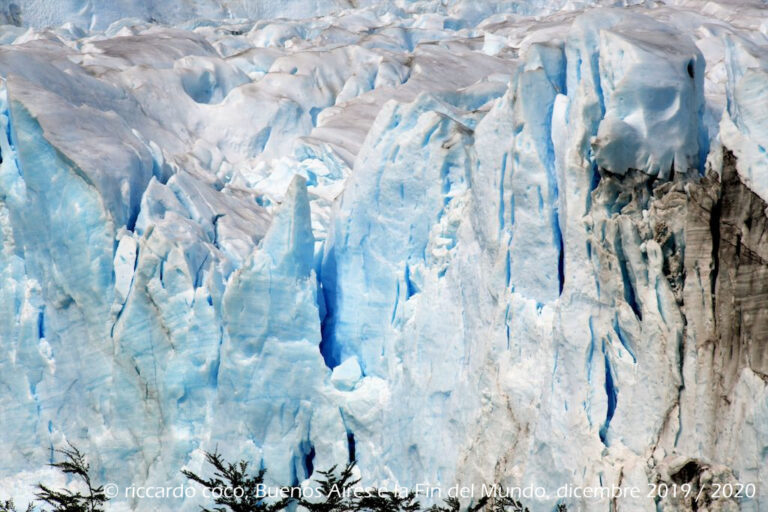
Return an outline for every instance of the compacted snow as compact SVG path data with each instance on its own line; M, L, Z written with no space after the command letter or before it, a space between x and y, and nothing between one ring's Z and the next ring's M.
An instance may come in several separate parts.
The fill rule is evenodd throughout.
M711 496L698 510L766 510L768 500L768 280L768 6L759 2L628 2L612 9L592 2L351 2L331 0L277 2L29 0L3 6L0 43L0 441L9 455L0 458L0 496L30 497L38 480L53 478L44 466L67 440L87 453L103 481L119 485L179 485L182 467L200 470L203 449L264 464L272 483L307 483L312 471L357 458L364 485L444 487L489 483L544 487L548 496L526 500L532 510L609 510L614 500L555 496L560 486L637 486L642 497L617 499L621 510L675 510L691 506L686 497L648 497L648 482L754 484L756 492L741 499ZM134 500L117 497L114 510L196 510L196 500Z

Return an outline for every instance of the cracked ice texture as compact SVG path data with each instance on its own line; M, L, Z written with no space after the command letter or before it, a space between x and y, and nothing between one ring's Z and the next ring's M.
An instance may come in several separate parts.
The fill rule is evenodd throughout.
M274 483L304 483L312 471L357 457L366 484L445 486L499 481L509 485L636 485L687 478L759 483L767 478L768 416L764 304L766 167L767 32L761 5L682 1L620 9L582 9L594 3L420 2L350 8L332 2L180 4L19 1L21 22L33 26L73 22L50 30L7 27L0 50L0 156L0 440L17 455L0 461L0 489L30 493L53 449L70 440L88 452L100 475L119 484L173 485L181 482L179 467L201 468L203 448L265 464ZM124 509L195 508L194 503L136 501L116 504ZM608 501L570 500L569 507L608 511ZM742 510L761 510L768 492L762 485ZM652 499L623 502L630 510L656 510ZM551 510L553 497L531 503L533 510ZM737 507L728 500L713 503L713 511ZM149 18L181 23L173 28L148 22ZM684 506L669 498L660 507Z

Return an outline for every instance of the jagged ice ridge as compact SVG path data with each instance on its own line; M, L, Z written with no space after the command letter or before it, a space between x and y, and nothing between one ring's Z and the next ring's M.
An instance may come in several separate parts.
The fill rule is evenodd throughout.
M271 482L308 485L312 471L356 457L365 483L382 487L495 482L516 486L633 485L646 490L648 482L766 482L768 464L768 6L759 2L629 2L607 9L594 2L289 2L122 2L29 0L3 6L0 63L0 440L10 455L0 459L0 494L31 497L38 480L58 478L42 468L67 440L89 454L99 476L123 486L180 484L179 468L201 469L204 449L265 464ZM767 510L768 488L763 483L751 499L707 502L708 510ZM197 502L117 500L113 510L197 510ZM684 498L622 500L621 510L675 510L693 506ZM573 510L610 510L608 500L565 500ZM552 510L556 497L529 502L532 510Z

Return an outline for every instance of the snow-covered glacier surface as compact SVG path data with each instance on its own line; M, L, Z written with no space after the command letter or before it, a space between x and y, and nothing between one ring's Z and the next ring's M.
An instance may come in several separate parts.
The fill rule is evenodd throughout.
M0 6L0 125L0 444L0 496L31 497L56 449L71 441L87 453L101 480L126 485L180 485L180 468L201 469L203 449L265 465L272 483L306 483L313 471L357 458L364 485L444 487L499 482L511 486L542 486L550 493L526 502L536 512L564 503L572 510L768 510L768 6L760 2L625 2L610 9L597 2L351 2L332 0L275 2L26 0ZM641 498L581 499L554 495L563 486L636 486ZM195 510L195 501L118 499L113 510ZM648 483L710 488L695 506L687 496L647 497ZM738 499L711 495L712 484L754 484L754 495Z

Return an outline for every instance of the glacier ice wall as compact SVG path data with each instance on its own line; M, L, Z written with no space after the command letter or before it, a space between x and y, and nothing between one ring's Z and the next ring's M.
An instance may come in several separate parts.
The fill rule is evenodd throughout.
M103 30L126 18L137 20L166 23L195 23L211 19L266 19L282 18L301 19L310 16L328 15L349 8L373 8L382 14L392 10L399 12L415 10L428 13L439 12L456 16L458 22L469 26L494 13L515 13L527 15L535 15L574 5L566 0L502 0L478 5L454 0L388 0L384 2L368 0L180 0L173 2L164 2L160 0L64 0L53 2L49 0L9 0L0 6L0 19L9 24L20 26L44 27L71 24L83 30ZM643 4L646 0L621 0L617 5ZM581 7L596 4L600 0L581 0L576 5Z
M331 2L180 3L174 8L147 3L28 1L3 15L16 25L70 24L48 29L5 26L0 39L0 407L0 439L11 455L0 459L0 495L30 496L55 450L69 440L88 453L100 476L121 486L180 484L179 468L200 469L203 449L264 464L273 483L305 483L314 470L356 458L367 485L442 486L499 482L512 486L633 485L645 490L649 482L757 484L756 496L741 501L711 498L710 510L764 510L768 469L768 250L766 209L768 198L768 31L764 6L682 0L613 9L588 9L594 2L408 3L350 8ZM575 510L680 510L694 507L687 497L644 498L619 502L569 498L563 502ZM196 509L195 502L121 501L116 510ZM533 510L551 510L559 500L553 495L529 503Z

